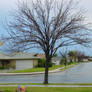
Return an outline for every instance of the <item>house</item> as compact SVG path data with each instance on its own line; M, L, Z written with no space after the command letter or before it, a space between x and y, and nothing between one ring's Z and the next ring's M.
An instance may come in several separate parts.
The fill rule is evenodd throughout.
M43 59L45 59L45 54L38 54L37 56Z
M56 65L60 65L61 59L61 57L53 57L52 60L52 64Z
M42 54L38 53L40 54L37 53L33 55L36 56L42 59L45 59L45 54Z
M34 54L30 53L18 53L10 55L7 55L0 53L0 68L11 69L21 70L25 69L32 68L36 67L38 65L38 61L39 57L38 56L34 56Z
M89 57L87 56L86 55L83 59L83 62L88 62L89 61Z

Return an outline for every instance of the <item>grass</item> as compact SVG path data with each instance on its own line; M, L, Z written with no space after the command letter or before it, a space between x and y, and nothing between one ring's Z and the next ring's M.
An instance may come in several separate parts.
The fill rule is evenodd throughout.
M40 72L46 70L43 68L34 68L30 69L20 70L15 70L8 73L20 73L33 72Z
M45 68L29 68L31 69L19 70L14 70L8 73L20 73L33 72L41 72L45 71ZM49 70L53 70L64 66L65 65L55 65L57 66L53 66L49 68Z
M23 73L36 72L44 72L45 70L45 68L29 68L31 69L19 70L14 70L10 72L7 73ZM50 66L49 70L54 70L58 68L64 67L64 65L56 65L51 67ZM77 64L81 64L79 63L73 63L69 65L67 65L67 67L62 69L61 71L63 71L67 69L72 67Z
M73 63L71 64L66 66L66 69L65 67L62 69L60 70L63 71L73 67L74 66L79 64L81 63Z
M48 83L50 84L45 84L47 85L92 85L92 83ZM0 83L0 85L45 85L41 83L40 83Z
M77 88L79 87L75 88L59 88L53 87L55 88L49 87L50 88L46 87L27 87L26 90L26 92L92 92L92 88ZM14 87L0 87L0 91L9 92L16 92L16 89L18 88Z

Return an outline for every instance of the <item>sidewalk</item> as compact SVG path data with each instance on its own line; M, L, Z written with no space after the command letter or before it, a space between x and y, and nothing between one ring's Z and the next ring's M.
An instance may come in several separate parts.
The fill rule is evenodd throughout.
M23 85L26 87L92 87L92 85ZM17 87L19 85L0 85L0 87Z

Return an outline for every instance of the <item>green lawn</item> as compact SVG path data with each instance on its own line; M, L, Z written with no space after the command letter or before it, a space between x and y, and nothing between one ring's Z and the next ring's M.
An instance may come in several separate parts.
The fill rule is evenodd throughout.
M21 70L16 70L9 72L12 73L20 73L33 72L40 72L45 71L45 68L33 68L29 69ZM49 70L53 70L59 68L60 67L64 67L64 65L55 65L57 66L53 66L49 68Z
M92 83L48 83L50 84L46 84L49 85L92 85ZM0 83L0 85L45 85L42 83Z
M19 70L14 70L8 73L23 73L36 72L41 72L45 71L45 68L29 68L31 69ZM57 66L53 66L49 68L49 70L53 70L59 68L64 67L64 65L55 65ZM72 67L77 64L81 64L79 63L73 63L69 65L67 65L67 68L63 68L62 71L66 70L67 69ZM70 65L71 65L71 66L70 67Z
M75 87L71 88L59 88L53 87L55 88L49 87L50 88L46 87L41 88L43 87L27 87L26 90L26 92L92 92L92 88L73 88ZM16 87L0 87L0 91L9 92L16 92Z

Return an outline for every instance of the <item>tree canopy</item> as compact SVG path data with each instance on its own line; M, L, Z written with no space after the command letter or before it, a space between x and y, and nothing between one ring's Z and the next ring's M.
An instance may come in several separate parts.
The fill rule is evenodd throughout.
M48 66L51 59L58 49L63 47L66 46L81 44L80 45L88 46L88 44L91 40L89 36L88 37L89 33L88 24L85 19L84 12L83 12L80 10L76 9L76 5L73 0L67 0L69 1L63 0L35 0L35 2L33 1L28 2L30 3L24 2L19 2L18 6L12 17L12 20L9 21L8 26L9 32L8 30L9 36L10 37L6 37L7 43L9 43L10 44L6 47L9 47L10 51L15 51L19 52L20 51L24 51L33 48L41 48L45 54L46 59L45 70L45 82L43 83L48 83Z

